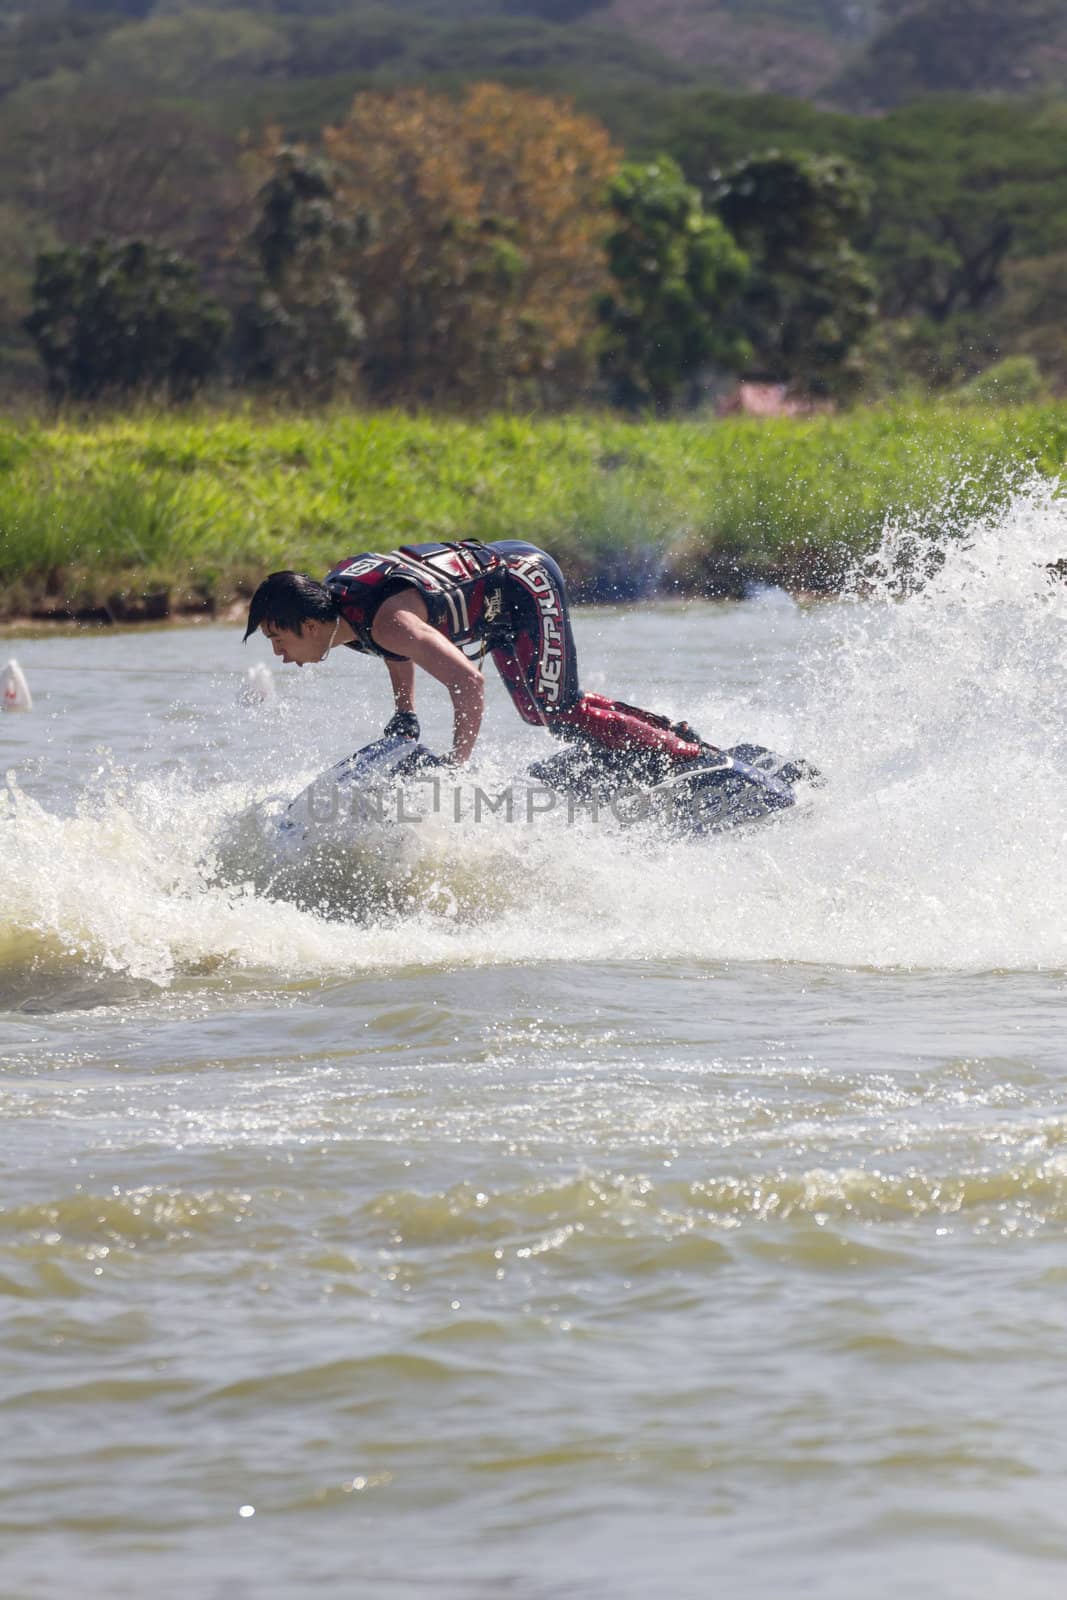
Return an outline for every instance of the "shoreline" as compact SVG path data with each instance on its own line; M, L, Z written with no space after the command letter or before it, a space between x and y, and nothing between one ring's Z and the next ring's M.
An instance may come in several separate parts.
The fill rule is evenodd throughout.
M256 417L241 413L159 413L18 430L0 420L0 629L192 623L233 615L271 570L322 573L352 553L433 541L521 539L539 546L560 562L574 604L628 603L662 597L740 598L755 585L773 585L797 596L838 594L890 529L913 540L942 539L1005 507L1016 488L1038 476L1054 485L1067 462L1067 404L965 412L928 402L813 418L637 421L595 416L536 418L501 415L479 421L352 412Z
M800 604L830 599L841 593L843 584L813 584L809 573L806 581L790 581L788 576L773 568L729 565L713 579L688 584L680 580L620 587L605 575L580 578L568 585L572 604L577 607L625 606L674 600L742 601L755 589L772 588L783 591ZM147 607L102 605L81 608L20 611L0 619L0 638L59 632L132 632L151 627L190 627L244 623L251 594L214 604L194 603Z
M106 607L93 607L77 611L21 612L0 618L0 637L65 631L76 633L92 629L102 632L136 631L151 627L179 626L190 627L242 621L247 611L248 599L239 599L220 607L180 606L155 615L115 615Z

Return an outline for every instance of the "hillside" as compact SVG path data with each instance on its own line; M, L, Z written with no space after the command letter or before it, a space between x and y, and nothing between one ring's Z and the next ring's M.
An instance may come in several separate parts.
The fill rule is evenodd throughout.
M1067 87L1067 0L936 0L884 0L884 24L861 57L828 89L836 101L864 110L881 110L932 94L1010 95L1061 92Z
M0 0L0 100L34 84L80 81L95 92L116 88L208 104L222 121L277 115L313 126L339 112L357 89L375 84L492 79L570 93L592 105L612 92L708 88L779 94L870 112L941 93L1028 94L1067 90L1067 0L858 0L35 0Z
M613 0L606 15L627 35L643 40L667 56L707 72L733 87L813 98L858 60L863 47L875 34L881 13L879 0Z
M65 73L79 76L96 87L114 85L219 102L219 109L301 106L315 121L316 104L341 107L354 90L368 83L483 77L561 89L582 96L626 88L715 87L811 96L853 66L878 21L881 0L36 0L0 0L0 96Z

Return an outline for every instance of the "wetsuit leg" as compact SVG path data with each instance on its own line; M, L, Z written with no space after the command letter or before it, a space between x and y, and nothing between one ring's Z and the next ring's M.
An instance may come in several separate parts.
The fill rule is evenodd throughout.
M522 719L530 724L550 726L552 719L579 700L577 661L570 621L565 582L557 562L536 546L524 541L497 541L490 546L507 561L508 571L503 588L502 644L492 644L490 654Z
M524 722L546 726L558 738L581 741L604 750L653 756L668 769L694 759L704 748L695 733L685 725L601 695L581 693L565 583L558 564L538 547L523 541L497 541L491 546L506 559L509 569L503 592L506 641L491 648L491 656Z

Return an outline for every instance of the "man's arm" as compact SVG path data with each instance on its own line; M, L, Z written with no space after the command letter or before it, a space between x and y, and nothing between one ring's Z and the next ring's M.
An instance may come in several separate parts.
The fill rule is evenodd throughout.
M473 752L481 725L484 702L484 683L480 672L453 643L429 625L425 605L418 593L406 589L383 603L376 616L370 632L376 644L408 659L402 663L388 663L392 677L393 666L419 666L447 688L452 701L454 717L454 760L465 763ZM393 677L395 694L397 680Z
M386 663L391 681L396 712L415 712L415 677L413 660L394 661L386 659Z

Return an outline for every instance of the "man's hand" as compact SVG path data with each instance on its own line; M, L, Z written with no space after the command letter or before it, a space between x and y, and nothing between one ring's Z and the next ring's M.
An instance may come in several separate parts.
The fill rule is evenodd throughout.
M420 727L418 718L413 711L396 711L383 730L383 737L401 737L415 741L420 738Z
M416 771L431 770L455 770L456 764L451 755L440 755L426 749L422 749L412 758L412 770Z
M468 760L473 751L481 724L484 700L484 683L476 666L447 638L428 624L424 600L415 591L404 590L386 600L378 611L371 630L374 641L383 648L420 667L445 686L452 701L454 717L454 745L452 757L458 764Z

